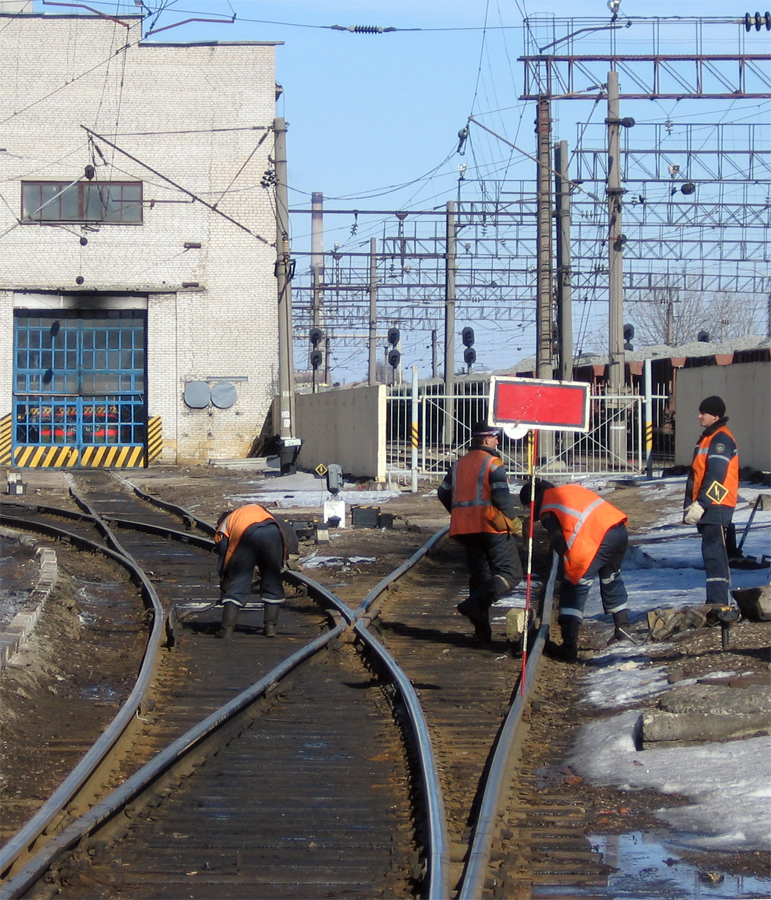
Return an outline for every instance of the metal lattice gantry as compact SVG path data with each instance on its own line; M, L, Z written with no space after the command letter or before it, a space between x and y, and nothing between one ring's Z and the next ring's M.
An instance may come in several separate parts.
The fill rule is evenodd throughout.
M609 298L609 224L608 72L617 72L619 123L633 123L620 131L620 182L613 200L623 212L623 233L614 238L623 244L623 290L628 303L691 293L726 293L765 299L771 292L769 269L771 224L771 123L766 102L771 98L771 58L767 33L748 28L745 19L563 19L535 15L526 20L522 100L549 104L544 121L550 132L555 120L575 128L574 147L569 147L570 247L569 275L575 304L593 305L607 321ZM488 179L476 186L481 199L473 199L474 179L458 184L453 251L448 247L448 214L442 206L428 210L324 210L324 217L350 217L359 241L318 254L314 278L300 256L295 283L294 335L299 349L307 346L308 329L321 321L330 343L354 353L364 351L376 297L377 331L384 344L388 326L404 326L402 333L424 342L426 332L441 333L445 322L448 259L453 259L454 322L488 322L517 351L532 352L532 330L559 318L552 309L541 314L543 298L551 308L554 294L545 288L539 251L544 246L543 185L535 176L546 165L553 180L555 161L544 162L542 133L532 179L511 181ZM711 122L701 115L704 99L719 101ZM536 147L527 145L525 155L533 159Z
M701 99L748 100L767 99L771 90L770 54L767 33L746 29L745 19L710 19L679 17L647 19L632 17L615 17L609 22L601 23L594 19L559 18L543 15L529 17L526 21L523 99L536 100L545 94L553 101L564 99L595 99L602 96L609 69L618 71L621 86L619 100L668 100ZM714 46L720 46L723 52L715 52Z

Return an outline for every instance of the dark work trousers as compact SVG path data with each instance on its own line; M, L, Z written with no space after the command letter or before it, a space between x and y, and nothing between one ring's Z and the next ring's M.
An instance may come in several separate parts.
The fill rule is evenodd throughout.
M221 582L222 598L234 601L240 606L244 605L250 597L252 580L255 567L259 569L261 581L261 595L264 602L280 603L285 597L281 575L283 564L283 543L279 526L272 522L254 525L246 529L226 566Z
M702 537L702 555L706 572L706 603L711 604L730 605L730 573L723 528L721 524L698 524L698 530Z
M559 615L559 624L572 618L581 621L588 594L595 577L599 574L601 597L605 613L609 614L618 613L628 608L628 595L621 576L621 567L628 542L628 534L626 526L622 523L608 529L587 571L575 585L563 578L560 592Z
M494 576L499 575L505 579L511 591L522 579L522 567L514 537L507 534L489 533L476 533L455 536L465 549L469 574L469 599L475 604L479 604L486 609L500 596L505 595L506 591L498 592L493 581Z

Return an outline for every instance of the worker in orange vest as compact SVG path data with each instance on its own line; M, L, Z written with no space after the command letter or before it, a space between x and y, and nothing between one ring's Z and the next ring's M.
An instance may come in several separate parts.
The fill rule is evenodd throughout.
M536 479L534 513L547 531L552 547L561 556L564 574L560 589L558 621L563 641L561 645L549 644L546 649L547 655L574 663L578 657L578 635L588 594L595 577L599 575L601 597L605 613L612 615L615 628L611 641L635 641L629 630L627 591L621 576L621 566L628 543L627 516L591 490L576 484L556 486L547 481ZM525 484L520 493L520 502L526 507L530 506L532 493L530 484Z
M489 620L489 608L496 600L512 591L522 578L522 567L514 536L522 535L522 522L516 515L514 502L509 490L507 474L498 449L500 429L489 426L484 420L473 424L470 450L450 468L438 491L438 498L451 515L450 535L464 545L469 573L469 597L457 605L458 611L472 622L478 641L488 643L493 638Z
M239 610L244 606L250 596L254 569L258 567L260 574L260 592L264 607L264 634L269 637L275 636L280 604L285 597L281 573L286 559L286 544L280 523L262 506L254 504L223 513L218 520L214 539L218 550L218 566L223 614L220 628L216 633L216 637L230 639L235 627Z
M738 499L739 469L738 447L735 438L726 426L727 421L725 403L720 396L709 396L700 403L698 418L703 431L697 443L686 485L684 504L684 524L696 525L702 537L702 556L706 573L706 603L711 604L730 605L730 575L728 554L726 548L726 530L731 526L733 513Z

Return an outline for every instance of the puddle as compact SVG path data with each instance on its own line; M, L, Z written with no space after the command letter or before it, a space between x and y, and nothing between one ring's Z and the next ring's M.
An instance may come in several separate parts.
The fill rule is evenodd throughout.
M123 694L110 685L104 684L98 684L85 687L80 692L80 696L89 701L96 702L119 702L122 698Z
M709 864L705 854L705 866L697 867L678 858L672 850L660 842L655 835L634 832L629 834L596 836L589 837L592 847L603 854L605 863L619 869L621 874L609 876L607 890L593 888L593 896L609 896L617 900L681 900L685 898L714 898L718 900L747 900L771 897L771 879L723 874Z

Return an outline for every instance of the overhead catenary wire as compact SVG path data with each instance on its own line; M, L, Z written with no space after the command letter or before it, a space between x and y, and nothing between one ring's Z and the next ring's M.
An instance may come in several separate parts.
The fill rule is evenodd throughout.
M82 124L81 128L94 138L103 142L174 187L177 190L185 194L249 234L268 246L273 246L274 244L255 232L247 226L218 209L198 195L178 184L148 164L123 149L103 136L98 134Z

